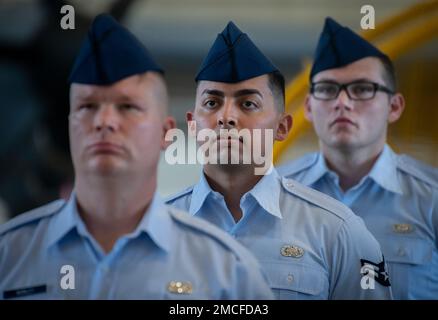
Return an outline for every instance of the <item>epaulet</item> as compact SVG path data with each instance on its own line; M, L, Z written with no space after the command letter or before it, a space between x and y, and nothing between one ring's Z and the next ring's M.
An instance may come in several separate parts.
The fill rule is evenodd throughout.
M426 164L407 155L397 155L397 167L402 171L430 185L435 188L438 188L438 168L433 167Z
M282 180L282 185L289 193L307 201L308 202L325 210L330 212L338 217L343 220L345 220L355 214L349 208L341 202L325 194L304 185L295 180L283 177Z
M34 209L19 215L12 219L1 225L0 226L0 236L7 232L20 227L26 224L31 223L54 214L60 210L66 203L64 200L57 200L42 206Z
M310 153L303 156L295 160L286 163L282 165L277 168L278 173L282 176L288 176L293 175L314 165L317 160L318 156L318 152L313 152L315 153Z
M230 250L235 253L240 260L242 255L246 255L248 260L248 255L241 245L227 233L211 223L210 223L203 219L199 218L193 216L188 213L171 206L167 205L171 216L173 219L190 229L195 230L197 234L204 234L205 236L214 240Z
M192 192L194 186L191 186L177 193L164 198L165 203L167 204L171 203L176 200Z

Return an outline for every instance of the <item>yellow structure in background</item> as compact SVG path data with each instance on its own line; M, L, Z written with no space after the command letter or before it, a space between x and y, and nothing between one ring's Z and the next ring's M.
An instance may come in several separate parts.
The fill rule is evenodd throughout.
M429 132L419 132L420 135L431 136L431 141L435 140L435 146L438 148L438 91L436 78L438 74L438 58L435 57L433 61L418 61L411 68L399 69L401 90L407 98L407 107L405 113L395 128L398 138L408 139L416 134L416 126L411 123L421 123ZM377 25L375 29L365 31L360 34L369 41L382 38L376 45L393 60L397 59L414 49L418 48L427 42L438 39L438 0L422 2L413 6ZM310 123L305 119L303 102L308 90L311 63L307 63L304 70L286 86L286 112L293 114L294 118L293 128L287 139L274 145L274 164L278 161L282 154L304 133L310 128ZM427 112L419 112L420 109ZM417 121L408 121L414 119Z

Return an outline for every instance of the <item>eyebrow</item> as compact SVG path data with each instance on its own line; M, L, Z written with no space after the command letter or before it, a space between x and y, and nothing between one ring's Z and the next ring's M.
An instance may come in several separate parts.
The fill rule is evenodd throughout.
M78 95L77 94L76 99L80 101L93 102L97 100L98 100L99 102L102 97L103 96L95 93L91 93L91 94ZM119 102L131 102L135 100L131 96L123 94L120 94L122 95L116 97L116 100Z
M238 97L255 94L261 96L259 97L263 98L263 96L261 92L259 90L255 89L243 89L238 91L233 94L233 97ZM219 90L213 90L205 89L202 93L202 95L206 94L211 95L222 97L225 97L225 93Z
M255 89L244 89L237 91L234 95L234 97L238 97L242 96L251 95L255 94L261 96L259 97L263 98L263 96L261 92L259 90Z
M205 89L202 93L202 95L206 94L211 95L222 97L226 97L225 96L224 92L223 92L219 90L215 90Z
M325 82L334 83L341 83L332 78L323 78L319 80L313 83ZM374 81L368 78L359 78L357 79L352 80L354 81L350 81L347 83L364 82L374 82Z

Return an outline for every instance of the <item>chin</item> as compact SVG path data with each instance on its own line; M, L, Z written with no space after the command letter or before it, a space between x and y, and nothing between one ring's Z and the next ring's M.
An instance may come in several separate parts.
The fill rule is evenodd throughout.
M243 159L244 159L242 150L232 152L231 149L227 149L229 150L220 150L219 152L219 156L217 160L218 164L239 165L245 164L243 163ZM249 156L249 158L251 162L251 158Z
M88 170L86 170L90 173L109 174L114 174L118 173L123 172L123 165L117 161L111 161L104 160L106 161L91 161L93 162L88 165Z
M357 144L352 141L348 139L341 139L343 140L338 140L333 143L332 142L332 147L339 149L349 150L350 149L357 147Z
M218 164L217 167L220 167L225 173L225 171L229 173L238 173L243 171L241 170L245 170L249 167L250 168L255 166L250 164L244 164L240 163L238 164Z

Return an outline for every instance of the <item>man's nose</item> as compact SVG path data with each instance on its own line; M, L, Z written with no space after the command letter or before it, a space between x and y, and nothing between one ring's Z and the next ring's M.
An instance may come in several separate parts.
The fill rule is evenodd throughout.
M217 124L220 128L233 128L237 126L238 120L238 116L236 110L236 108L232 102L231 101L226 103L225 103L220 114L219 115L218 119Z
M347 92L345 88L342 88L339 93L337 98L336 98L334 106L335 106L335 109L338 109L343 108L349 110L352 108L353 102L349 97Z
M103 104L105 105L100 105L94 119L94 126L97 131L107 130L114 131L118 128L118 114L116 109L114 105Z

